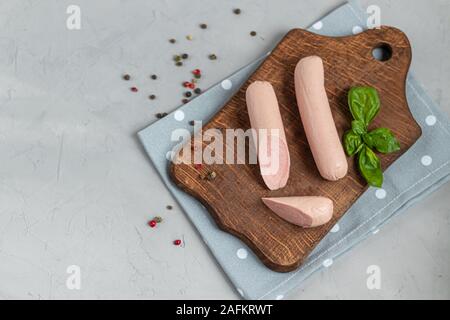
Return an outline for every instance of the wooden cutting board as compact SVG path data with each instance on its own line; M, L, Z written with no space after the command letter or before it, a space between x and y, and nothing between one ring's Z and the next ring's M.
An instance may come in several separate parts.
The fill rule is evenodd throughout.
M347 94L350 87L363 85L375 87L378 91L382 108L370 127L389 127L401 143L401 151L387 155L380 155L383 171L391 164L421 136L421 129L410 114L405 95L405 82L411 59L410 43L404 33L394 27L381 27L352 36L335 38L317 35L301 29L291 30L256 71L223 108L203 129L216 128L225 133L225 128L250 128L245 99L245 92L249 84L257 80L270 81L275 90L284 124L291 158L290 177L287 186L281 190L271 191L266 188L260 175L258 165L219 164L196 166L192 164L171 164L171 175L176 184L202 202L207 208L221 229L236 236L246 243L269 268L281 272L291 271L300 266L311 251L368 187L357 171L355 160L348 157L349 171L346 177L338 181L332 182L322 179L316 167L301 123L294 90L294 68L301 58L311 55L318 55L323 59L325 71L325 85L336 126L340 135L350 128L351 118L347 103ZM333 199L335 211L331 221L320 227L305 229L286 222L268 209L261 201L261 197L300 196L325 196ZM389 59L380 62L371 55L375 47L384 49ZM215 179L209 180L200 177L213 170L217 175ZM204 149L210 142L203 142Z

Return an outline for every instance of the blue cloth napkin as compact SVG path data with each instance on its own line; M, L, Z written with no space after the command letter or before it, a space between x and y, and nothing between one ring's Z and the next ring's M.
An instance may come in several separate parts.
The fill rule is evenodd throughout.
M155 167L170 191L180 204L242 297L248 299L281 299L310 275L321 268L331 267L336 258L372 234L376 233L379 227L411 204L421 199L450 179L450 123L437 107L410 73L407 82L407 99L413 115L422 128L422 136L408 151L386 170L383 189L370 188L362 195L314 250L303 265L299 269L289 273L277 273L265 267L246 245L235 237L219 230L206 209L197 201L175 186L168 175L168 167L171 149L180 141L172 141L171 133L180 128L192 131L189 121L193 119L202 120L204 124L214 115L239 88L265 58L261 58L233 74L198 97L167 116L139 132L138 136ZM312 25L309 30L321 34L332 36L345 36L366 29L367 18L364 11L360 9L356 3L350 2L341 6Z

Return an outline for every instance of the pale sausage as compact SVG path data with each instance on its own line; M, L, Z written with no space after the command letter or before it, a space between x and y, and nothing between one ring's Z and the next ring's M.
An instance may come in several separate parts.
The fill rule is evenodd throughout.
M295 196L291 197L267 198L262 198L262 200L272 211L285 220L296 225L308 228L311 227L315 227L326 223L333 217L333 204L332 200L326 197L312 196Z
M251 125L256 133L257 141L256 147L261 175L267 187L271 190L275 190L285 186L289 177L290 163L290 158L283 125L277 99L273 87L269 82L261 81L256 81L249 85L246 91L246 102Z
M303 125L311 151L317 167L322 177L328 180L334 181L343 177L347 174L348 164L332 115L324 86L324 71L322 59L317 56L310 56L304 58L299 61L295 69L295 88L298 107Z

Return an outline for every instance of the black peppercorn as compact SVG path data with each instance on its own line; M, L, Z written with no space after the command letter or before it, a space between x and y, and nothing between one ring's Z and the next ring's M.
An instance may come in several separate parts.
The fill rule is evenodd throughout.
M156 117L160 119L168 115L167 114L166 112L163 113L158 113L157 112Z
M187 59L188 58L188 54L187 53L183 53L181 56L182 59Z
M203 23L201 24L200 25L201 30L202 29L206 29L207 28L207 24Z
M192 93L189 91L187 91L183 94L188 98L192 96Z
M200 88L196 88L194 91L195 94L200 94L201 93L201 89Z
M169 39L169 42L173 44L174 42L175 44L176 40L172 38L173 39Z
M154 80L158 79L157 78L157 75L153 74L152 76L151 74L151 79Z
M151 94L150 96L149 94L149 99L152 100L153 100L157 97L153 94Z
M216 60L217 58L218 57L214 54L211 54L208 56L210 60Z
M179 61L174 64L177 66L181 66L184 64L180 61Z
M250 34L252 36L256 36L257 35L256 31L251 31Z
M130 81L130 77L131 78L129 74L125 74L124 76L123 74L123 79L128 81L129 79Z
M239 15L241 13L241 9L237 8L232 11L237 15Z
M190 101L187 99L182 99L182 103L185 104Z

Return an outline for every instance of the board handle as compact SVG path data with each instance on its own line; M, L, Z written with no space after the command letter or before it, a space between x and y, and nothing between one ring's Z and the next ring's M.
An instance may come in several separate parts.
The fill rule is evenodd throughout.
M398 66L400 64L407 64L407 66L401 66L408 68L411 61L411 48L410 43L406 35L400 30L394 27L386 26L381 26L380 28L370 29L359 34L361 38L365 39L367 52L366 53L370 59L377 61L386 66Z

